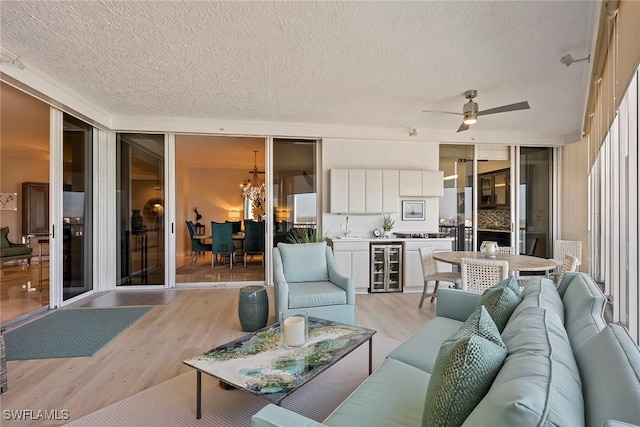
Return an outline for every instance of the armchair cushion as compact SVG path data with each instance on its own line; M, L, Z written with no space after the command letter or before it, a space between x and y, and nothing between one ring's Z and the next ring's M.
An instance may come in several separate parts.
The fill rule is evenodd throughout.
M326 242L320 242L318 243L292 244L280 243L277 246L280 252L282 258L284 269L284 276L288 282L320 282L329 280L326 255Z
M307 282L293 283L289 282L288 307L291 309L332 305L343 305L347 303L347 296L345 291L341 288L329 282Z

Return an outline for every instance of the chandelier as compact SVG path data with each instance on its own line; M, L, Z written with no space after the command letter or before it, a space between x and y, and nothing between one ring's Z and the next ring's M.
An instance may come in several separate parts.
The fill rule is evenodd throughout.
M257 219L264 215L264 205L266 194L265 187L265 183L259 179L257 164L257 150L254 150L254 167L252 173L251 179L242 185L242 192L243 196L251 201L253 216Z

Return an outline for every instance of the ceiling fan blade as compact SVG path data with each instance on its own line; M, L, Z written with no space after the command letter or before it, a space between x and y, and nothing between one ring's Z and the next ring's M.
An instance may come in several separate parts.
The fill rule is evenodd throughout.
M478 111L477 115L483 115L499 113L513 111L521 110L530 109L530 107L527 101L525 101L516 103L493 108L481 111Z
M451 112L447 111L435 110L423 110L423 112L432 113L439 113L457 115L464 115L461 113Z
M471 125L465 124L463 121L457 131L457 133L468 130L470 126Z

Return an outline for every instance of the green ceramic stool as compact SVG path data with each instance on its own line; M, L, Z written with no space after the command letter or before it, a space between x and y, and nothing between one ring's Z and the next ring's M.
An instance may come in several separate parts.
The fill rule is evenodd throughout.
M267 292L265 286L248 286L240 289L240 295L238 307L238 313L243 332L253 332L266 326L268 320L269 310Z

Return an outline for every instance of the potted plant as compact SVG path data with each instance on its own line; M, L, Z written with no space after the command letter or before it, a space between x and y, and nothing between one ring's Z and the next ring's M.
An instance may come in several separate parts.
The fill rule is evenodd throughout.
M385 215L384 214L383 219L382 227L384 231L384 237L391 237L391 231L395 223L395 220L390 216L392 215Z

